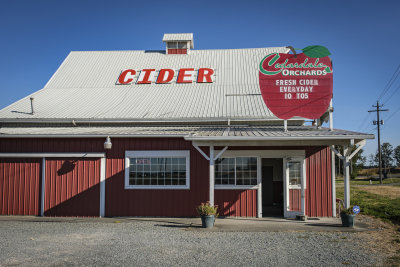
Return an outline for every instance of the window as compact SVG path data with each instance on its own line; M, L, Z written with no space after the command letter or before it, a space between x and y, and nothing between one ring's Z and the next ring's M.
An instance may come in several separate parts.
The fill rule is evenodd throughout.
M178 49L187 49L187 42L178 42Z
M168 48L171 49L176 49L178 44L176 43L178 42L168 42Z
M144 189L189 189L189 151L126 151L126 158L125 188Z
M237 157L235 158L224 158L218 159L215 163L215 185L225 185L242 186L257 185L257 157Z
M168 47L170 49L187 49L187 42L168 42L167 48Z
M287 165L289 172L289 185L301 185L301 163L299 162L288 162Z

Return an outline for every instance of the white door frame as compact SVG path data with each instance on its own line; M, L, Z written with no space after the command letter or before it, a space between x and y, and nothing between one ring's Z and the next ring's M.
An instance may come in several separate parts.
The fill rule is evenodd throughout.
M285 169L286 165L285 159L294 158L303 159L302 170L302 185L305 185L305 149L297 150L231 150L227 149L220 157L233 157L242 156L253 157L257 157L257 186L239 187L235 189L257 189L257 217L260 218L262 217L262 158L270 158L283 159L283 169L284 199L283 212L285 218L291 218L297 216L291 212L287 212L288 208L286 208L288 195L286 177L288 178L288 176ZM304 188L302 191L303 200L302 205L302 211L304 211ZM236 188L230 187L225 189L234 189ZM222 188L214 187L217 189L221 189ZM216 151L217 153L221 151Z
M305 156L301 157L286 157L283 159L284 193L284 218L294 218L298 215L305 215L305 200L306 178L306 165ZM287 162L300 162L301 170L301 186L291 186L289 183L289 170L287 166ZM301 211L291 211L289 208L289 189L301 189Z

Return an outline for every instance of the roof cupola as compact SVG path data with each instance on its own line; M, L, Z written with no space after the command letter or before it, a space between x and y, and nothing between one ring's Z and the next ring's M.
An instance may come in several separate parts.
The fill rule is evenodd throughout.
M191 48L192 50L193 48L193 33L180 33L178 34L164 34L163 39L162 41L166 43L166 54L189 54Z

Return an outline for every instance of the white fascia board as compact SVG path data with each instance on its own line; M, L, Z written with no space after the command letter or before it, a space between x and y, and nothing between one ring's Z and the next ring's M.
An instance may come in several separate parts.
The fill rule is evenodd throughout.
M298 136L276 137L274 136L268 137L234 136L204 136L199 137L193 136L184 136L185 140L192 141L284 141L289 140L293 141L298 140L337 140L362 139L360 140L369 139L374 139L374 135L360 135L344 136L341 135L337 136L312 136L306 137Z
M0 158L64 158L68 157L73 158L103 158L105 157L105 153L0 153Z
M170 137L174 138L179 137L184 137L187 136L183 134L171 135L163 135L159 134L155 135L149 135L141 134L137 135L133 134L20 134L16 135L8 134L0 134L0 138L104 138L108 137L113 138L118 138L118 137L122 138L126 137L137 138L166 138Z

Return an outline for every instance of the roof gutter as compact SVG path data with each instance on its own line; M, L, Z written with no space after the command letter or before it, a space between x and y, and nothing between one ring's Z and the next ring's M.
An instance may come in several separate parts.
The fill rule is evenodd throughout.
M160 134L151 135L139 134L31 134L19 134L15 135L9 134L0 134L0 138L104 138L108 136L114 138L173 138L182 137L188 141L285 141L289 140L293 141L308 140L339 140L362 139L374 139L374 135L359 135L337 136L332 136L302 137L298 136L276 137L259 137L227 136L214 136L196 137L191 135L183 134L170 134L166 135Z
M311 137L313 136L307 137L298 136L276 137L258 137L236 136L218 136L214 137L204 136L200 137L192 136L185 136L184 139L190 141L280 141L293 140L291 141L300 140L336 140L365 139L374 139L374 135L348 135L346 136L317 136Z

